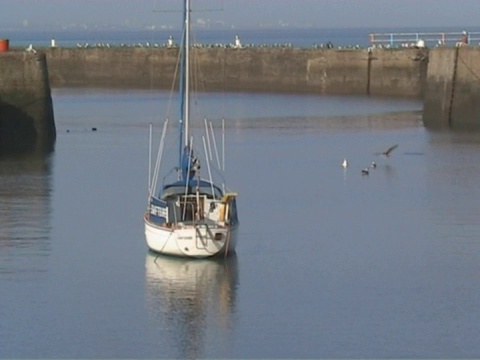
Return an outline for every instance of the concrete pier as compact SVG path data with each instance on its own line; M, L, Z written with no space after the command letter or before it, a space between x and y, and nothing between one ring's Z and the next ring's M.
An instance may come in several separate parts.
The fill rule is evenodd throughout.
M430 127L479 126L480 101L480 48L467 46L428 49L422 48L321 49L269 48L196 47L192 51L202 72L203 82L196 84L199 91L252 91L384 96L405 97L424 99L424 124ZM135 47L100 48L68 48L52 47L42 49L37 53L28 53L23 50L0 53L0 114L1 144L14 143L27 139L31 142L52 145L55 140L55 128L50 87L84 87L170 89L176 67L178 49L174 47L145 48Z
M427 86L424 101L424 113L423 117L425 125L431 127L455 128L464 127L480 127L480 47L461 46L459 47L441 47L430 50L429 63L426 82Z
M0 52L0 152L14 150L27 150L36 149L48 151L53 149L56 135L51 94L49 83L46 57L45 53L32 53L12 51Z
M239 49L218 47L216 48L193 48L193 55L198 61L202 73L203 81L199 88L206 91L250 91L334 94L377 95L411 97L422 97L424 93L428 51L424 49L375 49L371 51L364 49L307 49L285 48L245 48ZM98 87L158 88L170 89L178 55L178 48L135 48L57 48L45 49L49 66L51 87L93 86Z

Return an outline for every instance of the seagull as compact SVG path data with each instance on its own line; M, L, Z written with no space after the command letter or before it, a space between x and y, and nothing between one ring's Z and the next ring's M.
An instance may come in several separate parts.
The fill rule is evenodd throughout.
M347 159L345 158L342 163L342 167L346 169L348 166L349 165Z
M371 166L372 168L376 168L377 165L375 161L372 161Z
M36 53L36 50L34 49L32 44L30 44L26 49L27 52Z
M398 147L398 144L397 144L395 145L394 145L389 148L382 153L385 157L389 157L391 152Z
M369 170L370 169L366 168L361 171L362 175L368 175L369 174Z

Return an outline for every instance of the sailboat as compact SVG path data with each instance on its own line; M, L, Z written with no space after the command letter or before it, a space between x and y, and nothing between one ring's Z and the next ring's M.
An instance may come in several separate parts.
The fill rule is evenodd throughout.
M202 137L202 141L194 141L194 137L190 135L191 120L190 97L190 0L185 0L183 12L184 16L184 27L180 61L180 116L178 130L178 165L166 173L161 185L157 186L168 124L168 117L164 123L156 160L153 172L151 170L152 131L150 131L149 174L149 192L147 206L144 216L146 242L149 249L156 253L181 257L204 258L222 255L227 256L235 250L237 242L239 224L236 199L237 193L228 191L222 177L222 183L214 181L213 176L215 163L211 160L212 144L219 159L212 123L210 123L210 130L205 119L205 133ZM166 180L170 174L175 174L174 179ZM222 139L224 139L224 122L222 122ZM207 176L203 175L205 164ZM225 154L223 141L222 153ZM222 167L218 161L218 168Z

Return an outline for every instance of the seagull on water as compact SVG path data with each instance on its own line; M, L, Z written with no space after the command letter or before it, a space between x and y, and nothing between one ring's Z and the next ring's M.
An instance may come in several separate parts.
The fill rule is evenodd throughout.
M361 171L362 175L368 175L369 173L369 169L367 168L365 168Z
M375 161L372 161L371 166L372 168L376 168L377 165Z
M346 158L345 157L342 163L342 167L346 169L347 168L349 164Z

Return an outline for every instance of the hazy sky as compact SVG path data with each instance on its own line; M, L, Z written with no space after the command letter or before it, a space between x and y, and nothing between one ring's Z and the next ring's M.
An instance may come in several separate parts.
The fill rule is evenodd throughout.
M202 10L194 14L194 19L207 19L213 22L224 22L237 28L264 25L312 26L329 28L346 27L422 27L426 26L467 28L480 25L480 0L192 0L192 8ZM181 9L182 0L0 0L0 30L7 27L27 25L31 28L48 25L86 24L148 26L172 25L178 23L178 13L152 11Z

